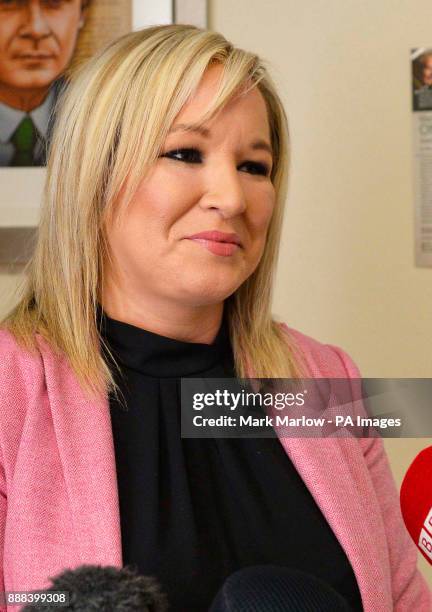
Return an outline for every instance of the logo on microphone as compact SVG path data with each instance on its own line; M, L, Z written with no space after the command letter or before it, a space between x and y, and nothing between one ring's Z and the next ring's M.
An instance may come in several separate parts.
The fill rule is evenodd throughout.
M431 507L422 527L419 538L418 547L432 560L432 507Z

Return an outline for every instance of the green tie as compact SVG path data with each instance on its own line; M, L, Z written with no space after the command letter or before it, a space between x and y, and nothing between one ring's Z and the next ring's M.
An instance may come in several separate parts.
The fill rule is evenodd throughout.
M33 153L35 145L37 141L37 131L31 118L27 115L22 120L13 134L10 140L15 147L15 152L9 166L30 166L34 165Z

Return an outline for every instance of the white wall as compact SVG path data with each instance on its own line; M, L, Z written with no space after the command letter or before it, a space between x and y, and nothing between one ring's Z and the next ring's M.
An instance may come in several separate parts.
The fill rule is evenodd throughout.
M0 318L5 315L8 310L15 304L14 296L14 292L17 288L19 282L21 278L20 268L16 267L15 271L11 272L6 265L0 265Z

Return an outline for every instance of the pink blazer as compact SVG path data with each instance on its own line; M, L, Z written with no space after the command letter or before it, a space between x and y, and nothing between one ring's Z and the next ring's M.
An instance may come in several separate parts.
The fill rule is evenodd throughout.
M51 576L84 563L122 566L121 540L115 462L108 401L105 396L91 402L85 399L75 377L64 359L55 355L46 341L38 335L39 354L33 356L20 349L11 335L3 329L0 334L0 550L2 555L0 588L7 591L27 591L45 588ZM312 494L345 551L357 577L365 612L428 612L432 610L431 593L416 566L417 554L402 521L397 493L380 439L331 439L281 438L280 442ZM359 377L358 371L348 356L338 348L321 344L283 325L307 360L311 377ZM9 606L7 610L16 612L18 608Z

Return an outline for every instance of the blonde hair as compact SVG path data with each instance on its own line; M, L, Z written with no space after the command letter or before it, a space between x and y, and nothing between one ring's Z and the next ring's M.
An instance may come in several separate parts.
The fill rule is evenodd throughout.
M271 304L274 273L277 260L286 194L288 166L288 131L284 109L263 63L255 54L236 48L218 33L186 25L154 26L130 33L113 42L77 70L66 89L59 104L47 167L47 174L38 237L34 254L27 267L18 304L1 323L29 350L36 350L35 332L47 339L55 350L66 356L83 389L92 392L117 390L112 375L101 353L101 338L97 314L100 301L105 257L110 257L104 230L105 220L115 212L115 202L129 175L125 200L130 200L138 184L159 154L169 129L177 115L196 89L207 66L216 62L223 65L223 75L217 95L211 107L199 121L201 126L237 93L257 86L267 105L274 159L271 179L275 188L277 200L270 224L264 253L256 270L225 303L237 377L246 377L250 365L258 378L297 377L300 372L298 357L294 358L288 335L272 317Z

